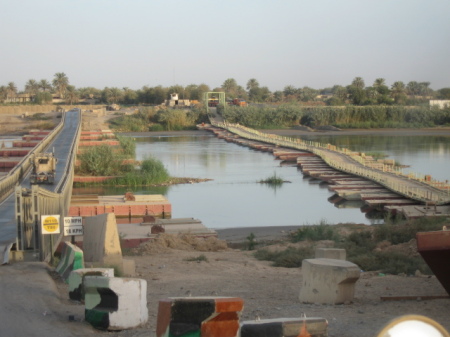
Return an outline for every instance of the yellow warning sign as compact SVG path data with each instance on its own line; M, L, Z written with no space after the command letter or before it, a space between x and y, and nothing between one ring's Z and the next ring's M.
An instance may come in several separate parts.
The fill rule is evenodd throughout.
M60 215L48 215L44 216L41 216L42 234L59 234L60 232L59 219L60 221Z

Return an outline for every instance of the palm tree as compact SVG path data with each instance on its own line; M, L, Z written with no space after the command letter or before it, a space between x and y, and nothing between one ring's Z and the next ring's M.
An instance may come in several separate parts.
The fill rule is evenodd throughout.
M355 77L357 78L353 78L355 79L353 80L351 85L358 89L363 89L365 88L365 84L363 79L360 77Z
M238 87L236 80L233 78L227 78L222 85L222 89L224 90L226 94L233 97L236 96L236 92Z
M433 91L429 88L430 82L420 82L419 85L420 91L420 95L424 98L428 98L428 96L430 96L432 92Z
M110 103L117 103L122 99L123 95L123 93L121 89L114 87L112 88L107 88L105 93L107 101Z
M281 91L276 91L273 93L273 97L275 101L275 102L279 102L283 101L284 97L284 93Z
M288 85L284 87L283 92L285 97L295 95L297 93L297 89L293 86L292 85Z
M418 82L414 81L410 81L407 85L406 88L407 94L413 96L414 100L416 96L419 95L420 91L420 86Z
M73 105L74 103L78 102L79 98L78 92L76 90L74 86L69 85L66 87L65 96L65 100L69 105Z
M0 102L2 102L2 103L6 100L7 96L7 90L6 86L0 86Z
M17 88L14 82L9 82L6 88L6 98L12 99L12 98L16 97L17 93Z
M391 95L394 100L397 104L399 103L403 103L406 97L406 89L405 84L401 81L397 81L393 83L391 87Z
M250 91L252 89L258 88L259 87L259 83L256 79L252 78L250 79L249 79L247 83L247 87L245 88Z
M385 86L385 79L383 78L378 78L374 81L373 86L374 88L378 88L382 86Z
M342 103L345 103L347 99L348 95L348 92L346 88L342 86L338 85L335 85L332 89L333 95L337 97Z
M53 83L52 81L53 86L59 95L60 98L64 98L64 96L66 89L69 84L69 82L68 78L65 73L56 73L54 76Z
M51 84L45 79L41 79L39 83L39 87L42 91L46 92L47 90L50 91L52 87L51 88Z
M31 96L35 96L39 91L40 86L38 82L35 81L37 80L31 79L25 84L25 92L29 93Z

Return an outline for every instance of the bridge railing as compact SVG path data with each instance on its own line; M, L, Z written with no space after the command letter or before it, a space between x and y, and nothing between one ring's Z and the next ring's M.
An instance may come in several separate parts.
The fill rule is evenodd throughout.
M299 150L311 152L322 158L326 163L332 167L342 171L364 177L376 182L398 193L413 199L425 202L432 202L438 204L450 203L450 185L446 182L439 182L430 179L429 181L416 174L412 173L405 175L400 168L393 167L390 165L380 165L381 169L370 167L366 167L367 163L363 157L345 148L339 148L333 145L293 138L264 133L259 131L236 124L231 124L226 123L216 123L215 126L225 129L244 138L260 141L276 145ZM352 163L344 162L335 158L336 153L346 156ZM416 187L411 187L410 184L405 183L407 180L416 182ZM421 188L426 185L427 189Z
M4 200L13 190L14 188L31 166L30 158L35 154L42 152L54 139L60 131L64 124L65 118L65 114L63 113L60 123L56 127L37 145L25 156L21 160L9 173L0 180L0 201Z
M53 254L63 237L63 219L68 213L72 192L74 169L74 164L81 132L81 123L80 121L75 134L75 138L70 150L64 171L64 176L56 187L56 193L48 190L37 185L32 185L31 190L22 189L20 186L16 187L16 210L18 250L34 249L35 251L39 251L40 260L49 262ZM60 215L60 233L42 235L41 226L41 215Z

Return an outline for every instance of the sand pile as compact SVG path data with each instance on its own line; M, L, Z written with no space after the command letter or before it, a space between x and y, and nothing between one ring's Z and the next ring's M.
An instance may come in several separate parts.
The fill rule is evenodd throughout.
M220 240L215 237L200 238L189 234L177 234L179 235L162 233L158 235L155 239L143 243L137 248L132 251L138 255L143 255L156 254L168 251L172 249L178 250L212 252L227 250L228 248L226 241Z

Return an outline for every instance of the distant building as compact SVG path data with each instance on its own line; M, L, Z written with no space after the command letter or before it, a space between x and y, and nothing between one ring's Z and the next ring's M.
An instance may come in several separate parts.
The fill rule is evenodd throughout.
M437 106L441 109L448 108L450 107L450 100L430 100L430 106Z
M182 99L180 100L177 93L172 93L171 96L170 100L165 100L163 104L164 105L171 107L190 107L191 103L190 100L186 99Z

